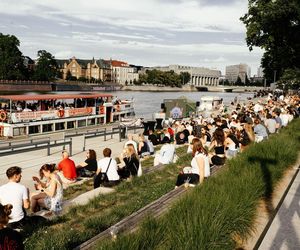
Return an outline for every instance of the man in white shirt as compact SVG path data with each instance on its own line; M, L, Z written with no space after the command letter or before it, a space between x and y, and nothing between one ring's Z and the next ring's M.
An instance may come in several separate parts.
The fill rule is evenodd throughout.
M27 188L23 185L19 183L22 177L21 173L22 171L20 167L15 166L7 169L6 174L9 180L7 184L2 185L0 188L0 201L2 205L11 204L13 207L8 226L14 228L18 228L23 226L25 221L25 214L23 209L29 209L30 205L29 198L29 192Z
M106 148L103 150L103 154L104 158L98 161L98 167L94 180L94 188L98 188L103 182L101 179L101 175L102 173L106 173L108 178L108 185L111 186L115 185L119 183L120 178L117 171L119 169L115 160L111 158L111 150L110 148Z
M160 152L155 155L154 164L154 166L161 164L167 164L172 163L174 158L175 152L175 148L174 144L170 144L170 140L169 138L165 136L162 141L163 144L165 144L161 147Z

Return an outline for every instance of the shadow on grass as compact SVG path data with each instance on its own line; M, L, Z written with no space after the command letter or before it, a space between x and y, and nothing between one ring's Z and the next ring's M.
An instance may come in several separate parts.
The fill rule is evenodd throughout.
M268 214L269 219L271 219L275 209L273 206L272 202L273 188L273 183L272 179L271 172L269 169L270 164L271 165L276 165L278 161L265 158L257 157L249 157L248 160L251 164L256 162L260 164L260 168L262 173L263 180L265 184L265 188L264 195L263 199L265 204L265 208Z

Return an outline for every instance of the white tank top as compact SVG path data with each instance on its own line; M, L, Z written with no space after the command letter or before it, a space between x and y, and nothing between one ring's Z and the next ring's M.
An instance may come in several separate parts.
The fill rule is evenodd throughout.
M206 177L210 176L210 169L209 160L208 156L202 153L196 153L196 154L193 158L191 162L191 172L200 176L199 168L196 159L199 157L203 158L204 162L204 177Z

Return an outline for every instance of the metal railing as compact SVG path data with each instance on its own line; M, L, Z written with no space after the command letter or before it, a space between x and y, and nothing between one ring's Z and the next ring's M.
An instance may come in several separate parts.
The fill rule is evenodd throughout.
M26 141L23 143L19 141L13 142L9 142L7 146L5 146L1 145L6 143L1 143L0 146L0 156L5 156L13 154L22 153L31 151L36 150L47 149L47 153L48 157L51 154L50 149L54 147L56 147L63 146L63 150L64 150L66 145L68 145L70 155L72 155L72 138L65 139L61 140L55 140L51 141L49 137L49 139L38 141L36 141L33 139Z

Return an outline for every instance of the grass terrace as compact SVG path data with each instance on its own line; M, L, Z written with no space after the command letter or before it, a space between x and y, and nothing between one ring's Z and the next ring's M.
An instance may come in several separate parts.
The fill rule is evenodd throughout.
M176 178L179 171L177 167L179 165L183 166L190 164L191 156L186 154L187 147L176 148L176 152L179 157L177 164L169 164L164 169L144 175L138 178L133 178L131 182L123 182L116 187L116 192L105 195L101 195L90 201L87 205L74 207L70 208L69 212L62 216L52 221L47 222L47 224L41 227L36 226L27 229L25 235L26 239L25 244L26 249L70 249L76 246L101 232L122 219L162 196L174 188ZM69 188L66 195L68 198L73 198L84 192L92 189L92 182L89 181L81 186L74 186ZM143 168L148 167L153 165L153 158L149 158L142 162Z
M273 135L266 141L251 146L243 153L228 161L222 173L210 178L202 185L195 188L176 203L169 212L157 220L150 218L146 219L136 234L126 235L119 235L116 241L107 240L100 243L95 249L220 249L234 249L242 246L243 242L254 232L255 221L259 204L264 204L266 211L271 215L274 210L271 202L274 188L285 172L296 162L300 149L300 118L290 123L288 127L281 130L279 134Z

